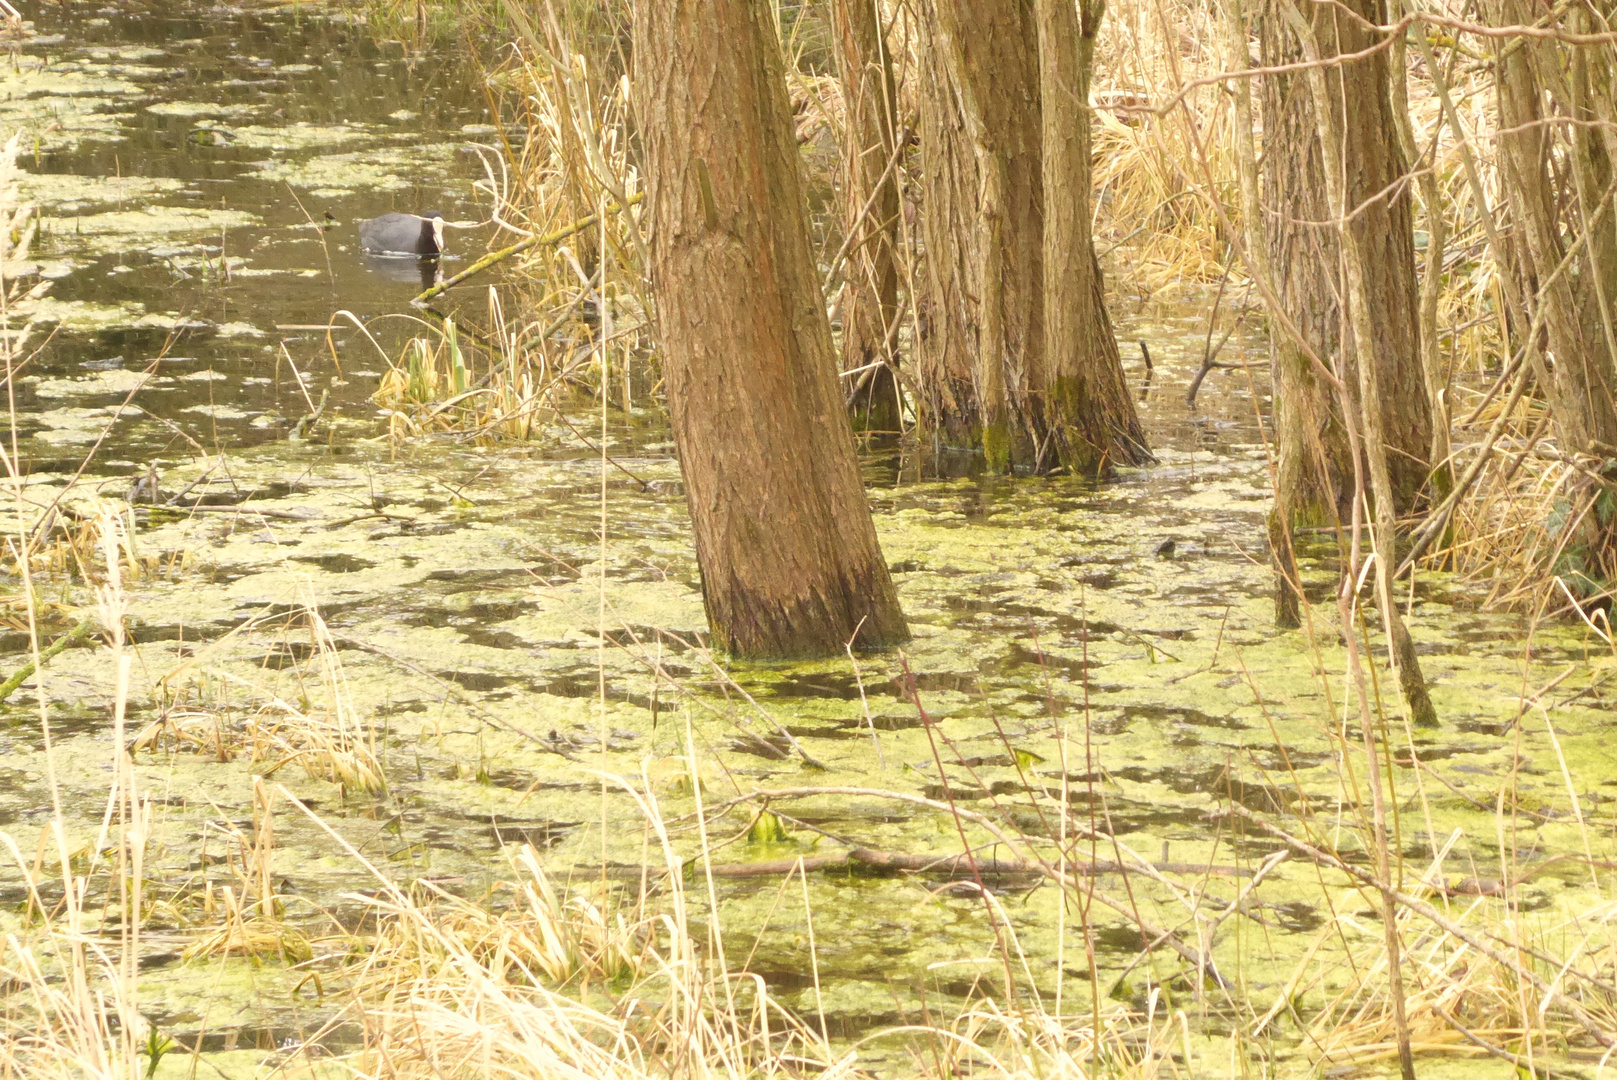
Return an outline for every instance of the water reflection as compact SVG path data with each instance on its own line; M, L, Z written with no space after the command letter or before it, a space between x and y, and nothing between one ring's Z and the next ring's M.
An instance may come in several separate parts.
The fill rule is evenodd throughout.
M399 256L364 254L361 261L367 270L390 281L418 285L423 291L441 282L444 278L440 259L436 257L422 258L411 256Z

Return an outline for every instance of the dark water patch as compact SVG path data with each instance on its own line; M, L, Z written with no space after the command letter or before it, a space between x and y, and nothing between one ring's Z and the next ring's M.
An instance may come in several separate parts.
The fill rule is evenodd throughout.
M474 671L456 670L456 671L440 673L442 678L474 692L495 690L521 681L517 677L484 671Z
M784 760L793 756L794 750L791 740L781 736L767 736L750 733L745 733L729 740L726 745L730 750L772 760Z
M792 819L822 828L830 832L844 831L876 825L901 825L915 821L915 816L907 811L899 809L879 809L872 805L869 813L862 813L856 816L850 816L846 813L808 809L795 810L791 815Z
M1132 957L1144 951L1148 943L1140 931L1133 926L1103 925L1090 928L1090 932L1093 938L1097 951Z
M958 780L951 779L949 784L933 783L924 786L923 791L928 798L945 802L951 798L956 801L974 801L992 797L1013 796L1024 796L1029 794L1029 785L1019 780L996 780L984 786L965 777Z
M104 708L97 708L82 701L74 701L58 697L51 700L50 727L52 739L57 740L72 736L98 734L105 732L111 725L111 702ZM33 743L26 735L37 735L39 731L39 715L36 707L22 704L13 699L11 707L0 715L0 726L8 729L15 735L25 735L14 744L20 752L31 746L32 752L42 749L42 745ZM32 690L31 683L24 683L18 693ZM61 688L58 683L56 693L60 696Z
M984 623L1004 625L1008 629L1022 630L1032 626L1047 628L1070 640L1092 640L1095 635L1113 632L1118 628L1101 629L1107 624L1085 620L1073 615L1019 602L998 600L991 596L951 596L944 599L944 608L961 616L954 625L984 628Z
M0 628L0 655L13 655L22 656L31 652L33 639L27 631L13 628ZM73 627L69 625L54 627L48 630L42 628L39 633L41 649L47 647L53 640Z
M879 732L896 732L924 726L924 721L914 712L900 715L882 714L874 714L869 717L858 716L836 721L840 730L844 732L843 738L856 737L857 731L865 731L868 735L868 728L873 727Z
M681 655L694 649L703 650L710 648L708 629L681 629L676 632L670 632L669 628L644 624L625 623L619 630L609 632L608 636L614 640L628 642L654 643L660 647L665 655ZM665 663L664 668L677 678L690 673L685 668L670 668Z
M196 1017L186 1014L165 1014L157 1011L150 1017L154 1027L175 1040L183 1049L179 1056L189 1056L186 1052L208 1054L247 1050L265 1052L283 1052L300 1045L317 1026L321 1032L320 1047L324 1054L339 1054L362 1045L365 1034L362 1026L354 1023L340 1023L324 1026L314 1022L297 1025L251 1025L219 1031L186 1028L185 1024L195 1022Z
M1456 757L1491 753L1494 747L1475 745L1448 745L1416 744L1416 754L1421 762L1430 762L1444 760ZM1400 752L1393 754L1393 762L1402 768L1413 768L1414 764L1406 749L1400 747Z
M526 597L519 599L493 600L481 601L469 604L465 607L463 618L480 623L494 623L512 620L530 612L533 608L532 599Z
M1197 727L1241 731L1249 730L1250 725L1232 716L1219 717L1191 708L1174 706L1133 705L1125 707L1125 711L1134 718L1166 722Z
M1232 801L1248 809L1268 813L1286 811L1298 797L1295 791L1247 781L1229 775L1228 770L1222 766L1200 769L1153 768L1142 766L1130 766L1110 770L1114 777L1142 784L1160 784L1178 793L1210 796L1219 802Z
M487 783L505 789L524 793L549 790L594 790L587 785L553 781L540 779L535 773L510 769L490 770L486 775Z
M315 566L327 572L340 574L356 572L374 568L377 564L370 560L350 554L341 552L321 555L297 555L291 556L292 561Z
M379 717L385 717L413 713L424 713L433 707L429 703L418 700L412 701L390 702L379 705L374 708L374 714Z
M1098 832L1103 835L1125 835L1149 831L1155 833L1180 829L1205 829L1208 824L1206 811L1192 807L1177 807L1170 804L1146 803L1089 789L1069 788L1068 801L1086 821L1092 813ZM1018 814L1018 827L1028 832L1048 836L1055 835L1055 822L1032 813Z
M869 738L869 730L865 728L862 716L849 723L837 723L829 725L806 726L797 724L788 725L786 729L793 737L800 740L852 741Z
M1086 567L1074 570L1073 578L1076 582L1088 588L1103 591L1111 589L1125 582L1120 571L1109 567Z
M576 673L568 674L547 675L538 685L542 692L558 697L576 700L587 699L597 696L600 690L598 673L581 668ZM607 690L609 699L614 698L612 685L609 679ZM644 702L649 709L649 698Z
M992 662L989 667L997 673L1005 675L1020 675L1025 673L1015 670L1024 667L1035 668L1056 678L1078 683L1085 681L1089 671L1099 666L1096 662L1074 657L1069 657L1034 648L1020 640L1011 642L1005 653Z
M574 821L527 820L506 820L491 822L484 827L482 835L490 839L498 846L530 845L539 850L551 848L565 840L582 823Z
M1508 734L1515 728L1515 721L1490 717L1470 716L1472 717L1456 718L1450 720L1456 730L1464 733L1500 737Z
M1085 721L1089 731L1094 734L1106 736L1121 735L1131 727L1132 719L1127 711L1119 710L1111 713L1091 713ZM1098 690L1098 687L1091 687Z
M861 699L860 681L850 672L815 672L800 674L789 674L774 680L770 685L769 694L774 697L812 698L857 701ZM868 683L865 693L869 693Z
M529 844L540 850L549 849L566 840L581 822L535 818L518 819L456 813L447 809L433 814L420 830L420 837L429 847L452 851L465 851L470 842L477 841L479 846L497 849L504 846Z
M359 600L321 602L320 613L326 622L336 624L340 620L346 622L348 617L364 613L368 602ZM300 603L273 602L251 608L251 614L265 617L280 616L301 619L307 614L307 607Z
M972 695L979 693L981 688L979 675L974 672L918 672L913 675L914 689L920 693L958 693ZM892 696L903 701L910 701L909 679L897 674L888 684L888 689Z
M449 595L475 590L533 584L540 579L543 568L539 566L506 568L447 568L430 571L426 576L426 582L448 583L454 587L439 591Z
M1277 748L1260 748L1247 750L1252 761L1264 770L1272 774L1281 774L1293 770L1304 771L1332 764L1337 760L1331 753L1310 751L1288 748L1283 753Z
M510 631L487 628L472 620L451 620L449 625L460 632L463 641L469 644L490 648L523 652L536 651L534 643Z
M318 653L316 646L308 641L289 640L276 643L264 652L249 658L255 665L266 670L282 671L291 668L300 668L308 664Z

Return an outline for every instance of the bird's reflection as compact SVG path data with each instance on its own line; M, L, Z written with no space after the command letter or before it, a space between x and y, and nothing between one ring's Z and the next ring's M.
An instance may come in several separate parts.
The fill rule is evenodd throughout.
M436 257L422 258L372 255L367 254L361 256L366 269L389 280L413 285L418 284L423 291L441 282L443 277L440 259Z

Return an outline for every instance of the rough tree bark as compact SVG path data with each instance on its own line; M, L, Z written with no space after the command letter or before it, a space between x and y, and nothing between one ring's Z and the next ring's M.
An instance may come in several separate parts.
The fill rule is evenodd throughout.
M856 427L874 431L897 431L901 429L900 394L897 376L898 274L896 255L899 206L898 187L890 167L897 141L895 80L876 0L832 0L830 8L835 51L845 106L845 135L842 150L843 221L849 247L841 302L843 372L860 372L844 378Z
M1541 349L1528 349L1537 366L1536 377L1548 398L1561 450L1606 461L1617 455L1617 270L1617 207L1613 207L1617 154L1612 75L1617 53L1610 44L1576 44L1546 40L1500 38L1495 40L1496 90L1500 121L1500 172L1517 243L1532 279L1520 291L1539 305L1550 361ZM1561 558L1554 570L1584 595L1597 595L1617 581L1617 515L1599 513L1599 485L1578 481L1568 502L1567 522L1581 521L1574 533L1557 537ZM1609 3L1597 4L1598 24L1584 8L1568 9L1565 29L1584 33L1608 29L1614 14ZM1540 16L1518 0L1491 0L1484 10L1496 24ZM1553 113L1576 122L1570 129L1547 123Z
M780 49L769 7L746 0L638 0L635 4L636 112L644 147L651 226L651 269L672 425L685 479L706 608L714 644L738 656L765 658L839 653L848 640L886 646L909 636L870 516L835 366L834 347L813 259L804 194Z
M1091 123L1089 97L1095 44L1105 0L1083 0L1081 11L1072 0L1035 0L1038 37L1042 129L1044 346L1030 379L1034 429L1044 443L1035 457L1047 460L1051 449L1061 464L1076 474L1096 475L1113 463L1141 464L1150 459L1144 432L1126 382L1115 336L1105 305L1104 289L1091 235Z
M1420 304L1416 284L1411 200L1407 187L1394 184L1406 171L1390 99L1386 54L1381 51L1366 59L1325 70L1328 104L1341 136L1345 200L1354 213L1349 228L1361 251L1374 340L1364 349L1351 348L1352 320L1344 320L1341 246L1326 193L1315 98L1307 72L1266 76L1262 90L1264 231L1279 300L1317 355L1330 358L1356 405L1361 379L1351 365L1354 354L1374 359L1381 400L1375 404L1389 470L1395 515L1412 510L1429 473L1431 415L1420 350ZM1339 404L1295 340L1278 330L1272 340L1277 459L1277 507L1271 523L1272 548L1278 561L1277 622L1297 626L1299 598L1289 584L1297 573L1287 556L1292 529L1333 527L1348 519L1353 488L1351 459ZM1377 39L1346 11L1314 4L1306 16L1322 57L1368 49ZM1292 0L1265 0L1258 19L1261 60L1266 67L1303 61L1303 47L1282 15ZM1348 0L1344 6L1375 25L1385 21L1380 0Z
M941 442L982 448L990 471L1006 472L1018 464L1040 472L1060 464L1084 474L1151 459L1125 384L1089 233L1090 189L1088 83L1101 4L1088 3L1081 18L1074 4L1048 0L929 0L924 11L922 130L922 234L926 247L919 363L926 425Z
M936 438L955 446L982 447L991 472L1008 472L1014 460L1031 460L1025 420L1013 410L1026 399L1028 371L1040 364L1043 345L1043 205L1039 84L1033 15L1029 0L928 0L924 7L921 149L923 182L922 233L927 255L922 286L924 328L917 359L925 425Z
M1590 188L1596 202L1610 189L1612 166L1605 140L1584 126L1573 135L1565 171L1551 165L1556 136L1546 125L1545 95L1547 90L1578 119L1599 123L1589 103L1579 108L1567 99L1577 82L1585 83L1584 102L1589 100L1587 63L1563 74L1555 43L1502 39L1496 51L1499 74L1496 84L1500 114L1501 173L1516 229L1536 280L1547 285L1540 300L1550 353L1557 359L1545 382L1559 431L1575 452L1617 445L1617 407L1612 398L1614 360L1607 309L1617 298L1617 255L1613 254L1613 217L1609 204L1599 218L1580 212L1578 187ZM1595 220L1594 241L1579 254L1575 273L1554 273L1587 218ZM1494 0L1489 11L1498 22L1519 17L1526 7L1515 0ZM1571 204L1573 220L1563 224L1560 206Z

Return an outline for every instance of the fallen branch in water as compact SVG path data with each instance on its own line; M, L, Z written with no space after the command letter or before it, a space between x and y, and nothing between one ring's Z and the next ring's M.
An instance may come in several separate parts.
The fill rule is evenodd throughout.
M715 864L710 868L714 877L735 878L778 876L790 873L801 867L805 873L857 866L872 869L938 874L954 877L971 876L972 860L965 854L913 853L891 852L854 846L841 853L764 862ZM1012 858L987 857L974 860L977 870L986 875L1045 874L1044 864ZM1250 872L1236 867L1186 863L1157 863L1153 866L1160 872L1186 874L1208 874L1235 876ZM1084 876L1124 873L1137 868L1109 860L1098 860L1090 862L1067 862L1069 873Z
M92 617L86 617L65 635L40 652L38 660L39 664L45 663L89 635L97 621ZM0 702L4 701L29 678L36 672L36 663L31 659L0 685Z
M589 215L563 228L550 233L525 239L515 244L483 256L461 271L421 292L410 302L415 306L422 306L454 286L512 256L537 247L555 244L597 223L602 215L598 213ZM640 203L644 197L643 192L629 197L624 204L613 204L604 209L607 214L616 213Z
M329 390L324 390L318 405L312 411L297 421L287 436L289 441L300 441L306 438L321 419L329 399Z

